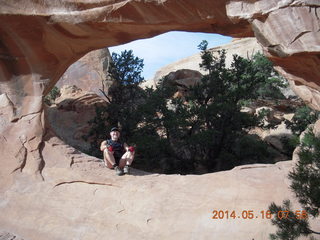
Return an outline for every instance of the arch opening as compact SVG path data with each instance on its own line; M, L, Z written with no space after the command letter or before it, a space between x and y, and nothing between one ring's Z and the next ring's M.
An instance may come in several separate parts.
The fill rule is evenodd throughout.
M291 159L288 155L283 154L280 149L277 149L277 153L276 156L271 156L275 151L266 145L262 146L262 143L254 140L259 139L263 138L267 140L270 139L269 143L276 138L275 142L276 141L280 141L280 136L284 137L290 137L290 133L285 131L278 134L279 136L267 136L263 136L262 132L258 137L256 133L260 130L256 130L250 133L248 138L242 140L243 142L238 144L250 144L256 143L258 146L256 151L269 151L269 159L257 159L253 160L247 159L248 160L237 163L232 164L227 167L222 167L218 170L211 170L205 169L202 164L194 164L198 166L191 170L179 170L165 169L164 165L168 165L170 161L181 162L178 164L184 164L182 160L175 159L173 160L160 159L161 164L153 164L158 166L157 167L147 167L145 162L140 162L140 164L138 159L136 166L141 169L153 172L164 173L197 174L206 173L214 171L226 170L239 165L253 163L273 163L277 161ZM179 40L183 39L183 40L187 41L186 35L187 33L174 32L170 37L170 33L165 36L161 36L153 38L154 42L152 46L147 40L141 40L122 46L109 49L112 51L118 50L118 54L120 54L119 51L132 49L137 50L138 54L142 50L153 56L151 57L157 59L166 54L161 54L157 57L157 53L167 51L160 48L162 47L158 45L157 40L163 45L168 47L169 51L173 51L174 48L179 44ZM228 57L228 65L230 66L232 59L232 55L235 54L239 55L245 58L252 58L255 53L263 51L261 47L254 38L242 39L234 40L232 43L230 37L218 36L218 39L226 43L222 46L212 48L211 50L215 52L219 50L227 48ZM168 63L172 63L164 67L165 70L159 73L155 74L154 78L142 84L142 88L150 87L151 86L155 87L155 82L170 73L175 72L178 70L189 68L190 71L201 71L199 65L201 60L199 48L198 51L197 58L194 58L195 55L182 59L178 57L180 61L172 62L169 57ZM80 125L73 129L72 128L73 133L68 133L64 130L63 131L56 129L60 132L60 136L65 135L64 139L66 140L72 136L76 135L79 140L80 134L76 132L78 127L83 130L80 123ZM72 139L70 144L86 153L92 153L92 149L88 151L88 143L86 147L81 146L83 139L80 141L75 141ZM202 39L210 37L209 33L205 35L201 34L196 34L194 33L190 36L197 36L193 38L195 38L198 42L193 41L193 47L197 49L198 44L200 43L199 39ZM60 128L58 122L62 125L64 120L61 118L60 120L54 117L54 113L51 113L51 122L56 122L56 128ZM266 107L262 104L268 105L269 103L262 101L254 107L250 112L254 111L259 107ZM107 131L111 126L107 126L104 130L100 128L100 131L106 132L105 137L108 137ZM100 156L98 146L96 146L95 156ZM172 46L170 46L170 41L164 41L165 38L169 39L174 39ZM154 55L151 48L158 48L158 47L162 50L156 49ZM60 107L65 103L60 98ZM184 79L176 79L180 84ZM92 68L96 68L96 64L93 64ZM135 56L140 57L134 51ZM84 133L81 137L87 137ZM279 125L284 121L281 121L277 124ZM91 128L90 126L87 126L87 130ZM99 140L101 143L101 134ZM162 168L157 165L162 165ZM275 109L278 107L274 105ZM90 122L88 119L85 121ZM56 108L56 114L58 111ZM286 111L285 114L289 114ZM150 144L147 141L146 144ZM279 145L282 143L276 143ZM66 129L66 127L61 128ZM261 148L258 150L259 146ZM256 158L258 156L253 156ZM107 108L106 106L103 107Z

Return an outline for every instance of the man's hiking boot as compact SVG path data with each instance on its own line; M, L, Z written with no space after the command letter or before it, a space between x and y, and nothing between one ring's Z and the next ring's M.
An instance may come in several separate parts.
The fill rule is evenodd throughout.
M130 166L126 165L123 170L124 174L130 174Z
M116 173L116 175L120 176L124 174L123 170L119 167L117 166L115 166L114 169Z

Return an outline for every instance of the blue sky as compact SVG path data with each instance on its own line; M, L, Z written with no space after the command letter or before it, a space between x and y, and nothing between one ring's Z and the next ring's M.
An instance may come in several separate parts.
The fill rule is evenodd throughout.
M109 48L110 52L120 53L125 50L133 50L134 55L144 60L144 68L143 75L147 81L152 78L157 70L166 65L195 54L199 52L197 47L202 40L207 40L209 44L208 47L210 48L228 43L233 39L227 36L223 36L218 34L196 33L186 32L179 32L175 31L162 34L152 38L134 41L123 45Z

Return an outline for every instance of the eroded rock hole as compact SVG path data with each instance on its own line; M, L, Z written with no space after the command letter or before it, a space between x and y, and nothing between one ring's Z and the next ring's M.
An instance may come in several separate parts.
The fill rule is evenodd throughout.
M90 53L71 66L58 83L48 111L49 120L56 133L68 144L83 152L101 159L103 158L99 146L102 141L110 137L109 132L112 126L119 126L122 131L121 139L131 145L135 145L137 150L133 166L146 171L160 173L199 174L231 169L236 166L255 163L271 163L291 159L296 135L284 124L291 121L296 109L303 105L290 90L283 79L273 69L271 63L261 56L262 49L255 38L232 40L227 38L224 45L207 49L214 59L208 59L198 48L196 54L186 57L182 57L177 61L172 60L152 74L147 71L144 79L142 59L148 60L150 65L157 65L156 59L164 57L155 44L153 46L141 40L118 48L111 48L112 54L106 49L98 50ZM174 51L178 43L188 47L182 40L185 33L174 32L170 38L175 40L163 41L163 35L158 37L160 42L168 47L170 57L179 55L179 49ZM142 48L147 54L144 58L138 55ZM244 85L260 81L254 88ZM211 61L205 70L204 68L207 60ZM233 57L234 53L242 58ZM130 53L130 47L135 50ZM225 55L220 51L226 50ZM230 98L237 98L234 102ZM259 114L261 118L258 122ZM262 72L265 76L261 77Z

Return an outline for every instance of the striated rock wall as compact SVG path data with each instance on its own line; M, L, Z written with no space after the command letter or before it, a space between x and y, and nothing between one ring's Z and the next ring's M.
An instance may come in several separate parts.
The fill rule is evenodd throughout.
M18 234L25 239L94 239L115 238L119 239L140 238L162 239L171 237L175 239L210 239L214 236L220 239L242 239L246 238L265 239L272 227L263 221L230 221L224 220L210 221L212 209L241 211L245 208L261 212L271 200L279 201L291 196L287 189L285 173L290 167L280 168L274 166L265 171L237 171L199 176L176 176L150 175L146 177L130 176L119 181L91 158L85 155L78 158L68 155L75 151L65 147L51 135L45 117L43 106L43 96L47 94L70 65L91 50L153 36L172 30L218 33L235 37L256 37L267 55L277 66L278 70L297 85L303 85L312 90L313 95L318 96L320 83L319 54L319 1L313 0L219 0L215 1L205 0L97 0L87 1L65 0L20 0L14 1L0 0L0 165L0 206L1 210L0 223L6 232ZM317 98L310 96L315 106L319 106Z
M230 1L227 5L227 14L234 23L247 19L251 25L255 36L262 46L269 59L277 66L276 69L294 85L304 85L307 90L303 91L294 88L299 96L303 99L309 99L308 103L313 102L311 106L319 110L320 71L319 70L320 60L319 56L320 48L320 2L316 0L280 0L262 0L258 1ZM308 96L304 95L308 92Z
M104 139L92 139L88 137L92 126L89 122L93 120L96 115L96 107L102 107L106 108L107 102L105 101L95 93L84 91L74 86L64 85L61 90L61 96L55 100L55 104L46 108L48 120L53 131L67 144L83 152L88 152L90 148L90 142L97 141L101 143ZM84 140L87 136L88 140Z
M97 94L102 96L101 90L107 91L112 84L111 80L107 73L108 66L111 58L109 50L106 48L90 52L71 65L62 76L59 80L56 85L59 89L65 85L75 85L81 89L86 91L93 92Z
M165 1L101 1L97 0L88 2L47 0L41 1L17 1L11 2L0 0L0 32L1 40L0 51L1 55L0 62L0 92L8 103L0 116L1 127L0 152L6 151L8 142L13 143L9 147L10 151L9 158L12 163L16 161L16 155L21 156L21 163L13 169L23 169L42 178L41 173L44 165L44 161L41 148L46 127L45 122L42 99L50 90L68 67L86 53L95 49L124 43L136 39L154 36L161 33L172 30L180 30L214 32L235 36L249 36L253 34L249 26L245 21L235 25L228 18L225 11L225 1L214 2L203 0L197 2L191 1L177 1L173 0Z
M312 89L319 90L319 60L318 56L319 48L319 24L318 11L319 3L315 1L269 1L265 0L255 1L211 1L203 0L195 2L190 0L186 1L172 0L134 1L101 1L97 0L88 2L69 1L19 1L9 2L1 0L0 19L1 51L0 76L1 80L0 93L6 94L13 107L11 118L1 120L10 122L6 127L5 137L12 127L14 132L24 132L23 141L16 141L16 144L22 146L24 141L31 144L30 150L35 153L39 148L43 133L43 128L40 123L42 109L42 98L54 85L69 65L91 50L127 42L136 39L154 36L163 32L174 30L213 32L239 37L246 37L255 35L272 61L277 65L279 71L292 81L302 84ZM36 114L32 121L23 121L29 114Z

